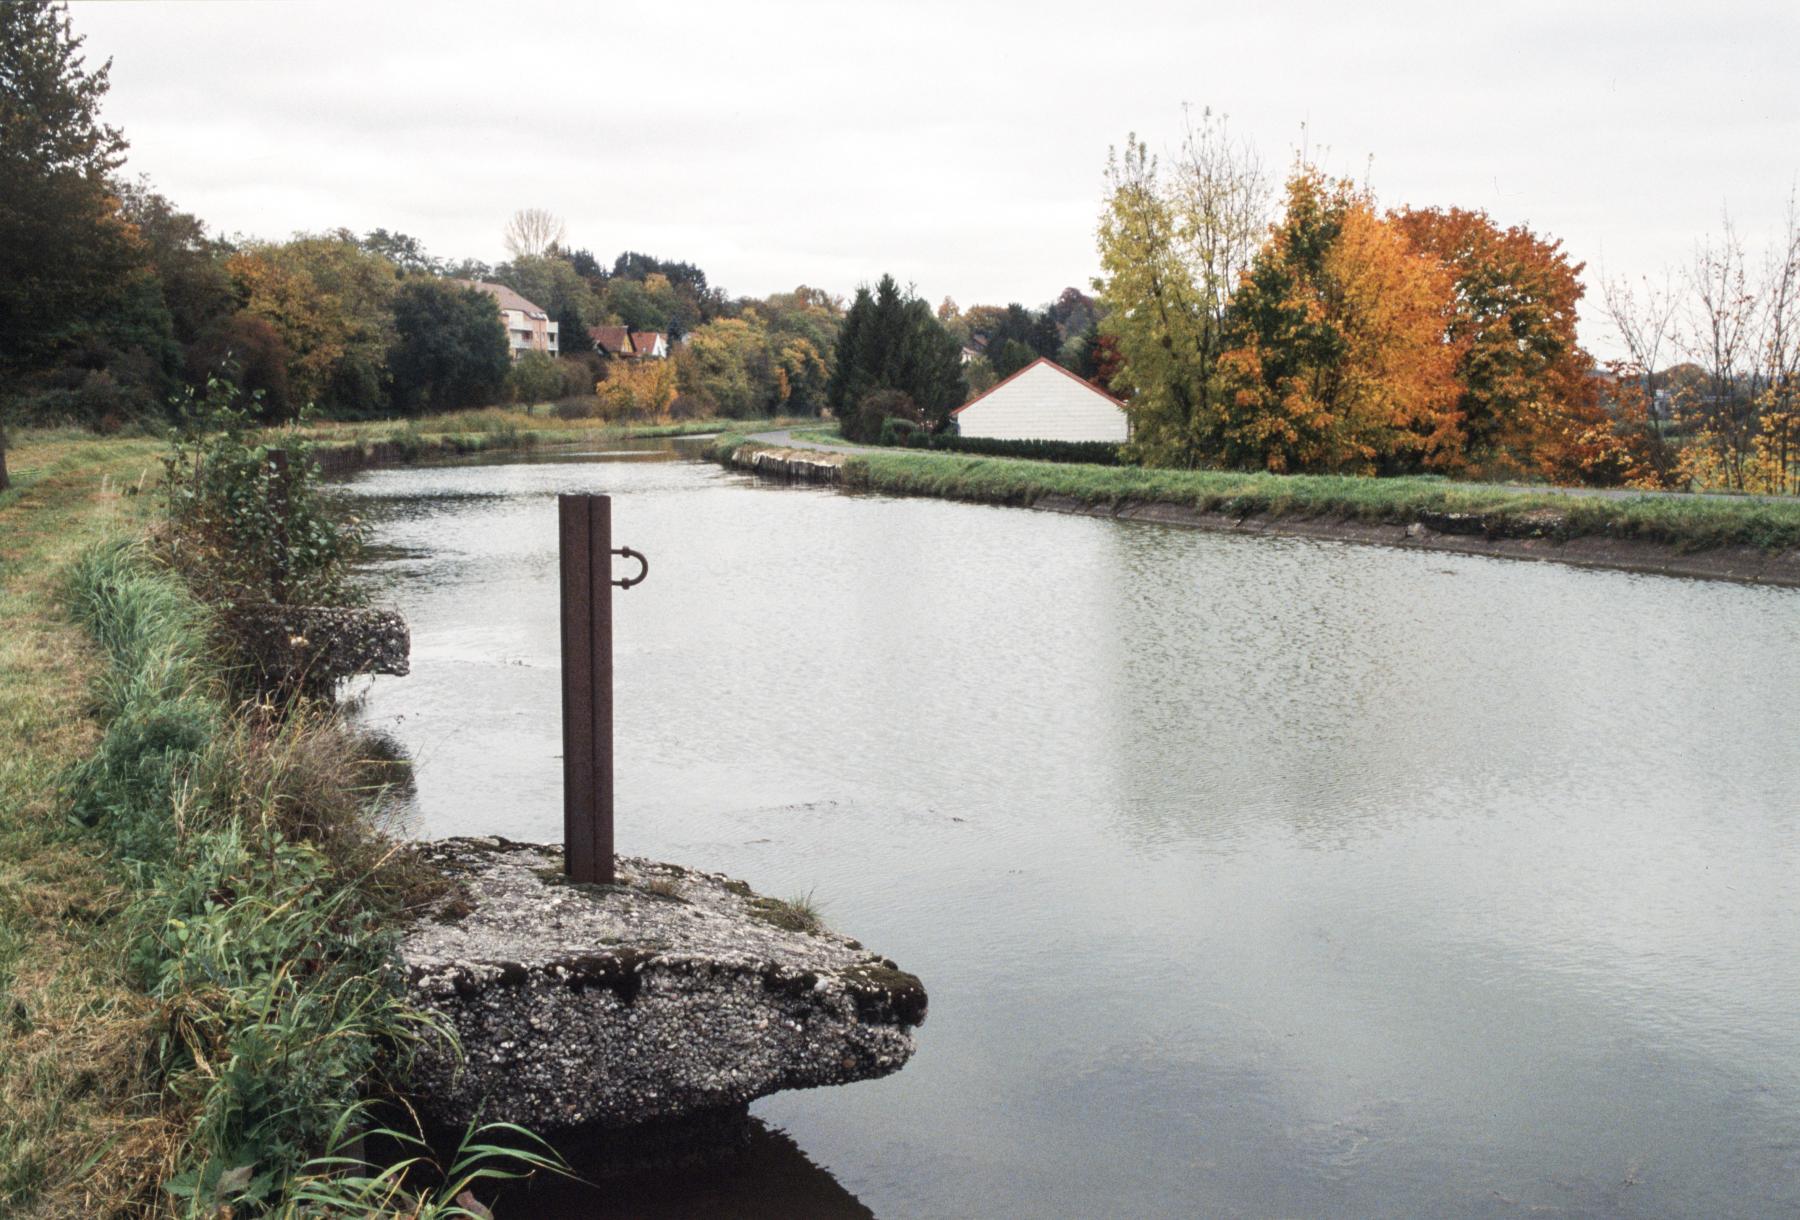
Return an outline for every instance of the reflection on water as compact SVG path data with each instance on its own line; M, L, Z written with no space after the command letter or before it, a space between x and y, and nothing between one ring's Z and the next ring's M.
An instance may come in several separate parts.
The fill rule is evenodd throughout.
M560 835L554 492L614 493L616 541L650 555L651 580L616 597L619 849L730 872L778 895L814 889L830 921L921 974L934 1000L917 1059L890 1080L768 1098L756 1107L878 1215L1763 1215L1800 1212L1800 847L1794 794L1800 770L1800 593L1650 577L755 485L707 466L640 458L374 471L353 481L390 550L375 570L414 627L414 676L373 682L365 714L415 753L422 834Z
M701 1217L740 1220L869 1220L875 1215L811 1159L783 1132L752 1118L748 1146L741 1155L726 1162L668 1173L613 1177L591 1169L577 1148L561 1148L574 1178L538 1174L526 1186L502 1192L494 1208L499 1216L563 1216L585 1220L696 1220Z

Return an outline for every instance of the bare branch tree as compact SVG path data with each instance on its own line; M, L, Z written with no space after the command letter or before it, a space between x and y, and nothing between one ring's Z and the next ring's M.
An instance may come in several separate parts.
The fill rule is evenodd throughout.
M1689 325L1683 345L1689 357L1704 369L1706 392L1701 400L1688 408L1721 438L1728 485L1738 489L1744 488L1744 465L1755 436L1754 405L1745 385L1757 296L1750 288L1743 242L1728 213L1723 216L1723 233L1716 239L1709 234L1698 246L1688 276L1690 291Z
M561 242L566 234L563 219L543 208L528 208L516 211L505 227L503 241L508 251L515 258L540 256Z
M1680 300L1666 272L1660 285L1652 283L1648 276L1640 276L1637 285L1622 277L1604 277L1602 286L1603 306L1627 353L1624 371L1640 380L1647 410L1653 420L1659 417L1656 398L1658 369L1666 351L1674 346L1676 335L1675 319Z
M1231 137L1228 116L1217 115L1208 107L1202 110L1198 128L1189 113L1172 191L1178 237L1195 282L1214 321L1213 338L1221 332L1230 298L1265 236L1271 217L1272 190L1258 153L1248 141Z
M1760 383L1758 397L1764 442L1768 447L1776 493L1783 494L1800 490L1800 383L1800 199L1791 188L1786 212L1784 234L1765 257L1759 322L1757 379Z

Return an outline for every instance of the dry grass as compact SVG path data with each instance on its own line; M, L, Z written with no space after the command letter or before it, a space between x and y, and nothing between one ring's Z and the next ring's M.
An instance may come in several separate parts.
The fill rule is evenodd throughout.
M151 1099L139 1096L138 1062L157 1018L153 1005L125 979L117 918L127 898L88 841L70 829L59 790L61 775L93 749L99 735L88 697L103 660L63 607L63 586L69 566L87 547L142 526L147 499L132 493L156 478L158 445L132 438L99 443L77 433L26 434L8 458L17 486L0 496L0 738L0 1111L0 1215L95 1216L126 1213L172 1166L182 1131Z

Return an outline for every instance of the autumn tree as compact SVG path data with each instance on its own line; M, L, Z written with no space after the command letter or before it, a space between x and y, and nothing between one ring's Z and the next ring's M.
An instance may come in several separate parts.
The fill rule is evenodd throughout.
M773 359L767 330L752 310L745 316L715 320L693 331L676 360L679 392L696 398L710 413L737 418L774 414L787 398L787 385Z
M280 335L289 355L288 379L296 401L363 413L377 409L386 401L386 360L394 339L392 299L398 285L395 269L386 259L364 252L356 243L333 236L302 236L286 243L247 246L226 262L248 314L266 320Z
M667 331L672 339L683 337L695 328L726 312L723 293L709 284L705 271L691 263L664 259L630 250L617 257L604 287L607 307L626 325L633 329Z
M1490 475L1532 474L1565 482L1580 477L1577 439L1603 421L1590 357L1577 340L1577 308L1584 291L1579 279L1583 264L1570 262L1559 241L1543 238L1521 225L1502 229L1481 211L1403 208L1389 218L1417 250L1440 261L1453 277L1453 307L1445 339L1456 352L1464 465Z
M1269 191L1255 150L1231 136L1225 119L1207 110L1188 130L1172 170L1165 176L1143 142L1133 136L1107 159L1107 197L1097 229L1102 276L1096 282L1099 306L1107 313L1101 332L1111 338L1121 362L1111 385L1125 397L1133 428L1132 450L1140 460L1159 465L1194 466L1216 454L1223 410L1220 360L1225 350L1225 325L1233 292L1256 251L1267 217Z
M1224 399L1216 439L1219 460L1229 465L1293 472L1389 473L1423 468L1454 469L1461 460L1463 439L1455 375L1457 351L1444 340L1451 313L1452 278L1434 258L1415 250L1402 232L1379 217L1370 193L1348 181L1330 182L1314 167L1299 164L1288 182L1286 209L1231 301L1221 365Z
M1800 492L1800 284L1800 220L1791 194L1784 231L1777 235L1757 266L1728 215L1721 233L1701 240L1684 278L1676 345L1689 360L1661 374L1685 436L1676 464L1677 480L1692 487L1779 494Z
M608 420L638 420L659 418L667 412L678 394L678 375L674 360L641 359L615 366L607 378L597 384L598 416Z
M228 243L209 235L205 223L196 215L185 212L143 180L124 185L119 192L122 216L134 229L148 267L155 273L177 340L182 345L193 344L233 311L235 304L232 282L223 264L229 252Z
M515 212L503 230L503 244L514 259L542 257L563 240L566 229L563 220L545 208L526 208Z
M1057 299L1046 308L1045 314L1057 329L1060 340L1065 346L1072 340L1079 340L1096 329L1103 315L1098 302L1078 288L1072 286L1064 289Z
M215 379L236 388L238 402L264 422L280 422L292 417L295 405L289 381L290 354L280 331L266 319L240 310L212 325L186 352L186 380L190 386L202 386Z

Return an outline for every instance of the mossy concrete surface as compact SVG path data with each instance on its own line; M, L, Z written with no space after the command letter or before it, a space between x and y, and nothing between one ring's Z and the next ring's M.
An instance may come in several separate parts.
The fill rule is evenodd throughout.
M575 1128L623 1128L721 1111L778 1090L839 1084L891 1074L909 1060L929 1002L917 976L812 921L770 919L773 903L728 877L642 859L620 858L616 886L575 885L564 880L560 847L467 837L429 844L426 853L456 881L460 893L405 932L399 952L412 1000L436 1013L461 1041L462 1062L444 1040L425 1046L411 1073L415 1102L432 1122L511 1121L541 1132Z

